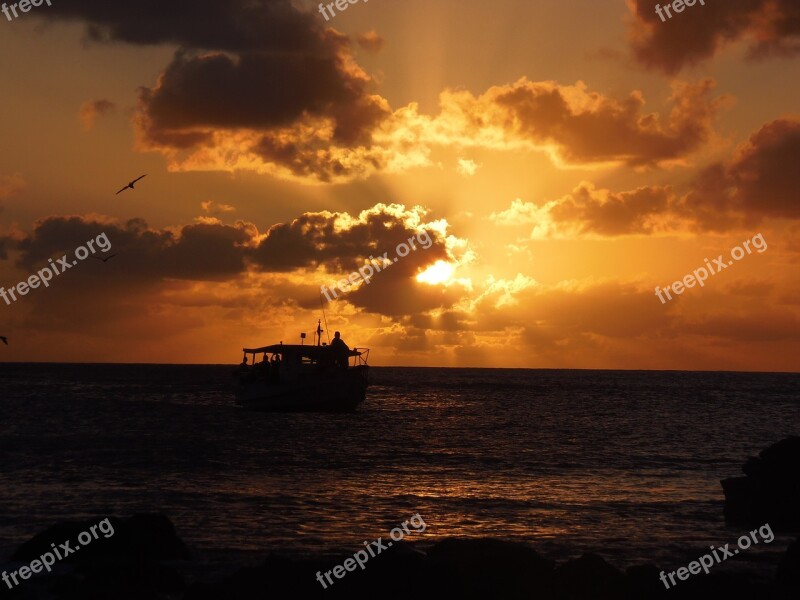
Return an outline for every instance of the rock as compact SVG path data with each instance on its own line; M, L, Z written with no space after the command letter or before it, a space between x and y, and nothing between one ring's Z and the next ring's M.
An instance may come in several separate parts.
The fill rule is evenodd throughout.
M61 544L69 542L71 549L79 548L62 559L67 562L83 562L97 560L142 560L146 561L177 560L190 558L190 553L176 533L173 525L169 519L162 515L148 515L142 514L133 516L126 520L115 518L108 518L110 527L105 527L108 534L96 527L97 538L84 546L78 542L80 533L90 531L90 526L96 526L102 519L80 522L66 522L57 524L38 534L20 546L10 559L14 561L29 562L48 552L53 552L52 543L60 552Z
M800 597L800 538L790 545L780 562L776 573L776 577L779 584L785 587L797 591L796 597Z
M585 553L579 558L568 561L555 570L556 581L565 598L572 600L616 600L622 597L624 586L624 577L622 573L596 554Z
M660 580L660 574L662 570L654 565L638 565L627 568L625 575L625 590L622 596L625 600L659 600L663 598L667 598L667 589Z
M59 600L107 600L111 598L115 600L160 600L170 597L180 597L185 587L184 578L171 568L149 562L130 564L105 564L80 569L80 576L79 584L59 594Z
M491 539L448 539L437 544L428 551L429 568L433 570L431 576L432 584L449 585L454 597L473 598L552 598L554 582L554 562L543 558L534 550L523 544L514 543Z
M724 517L730 523L752 527L768 524L775 530L797 532L800 528L800 437L795 436L784 439L762 451L758 458L750 457L743 467L744 477L733 477L721 481L725 497Z
M125 522L120 540L127 547L129 555L132 554L158 561L165 560L185 560L191 558L191 554L183 542L178 536L172 523L166 516L154 514L139 514L131 517Z

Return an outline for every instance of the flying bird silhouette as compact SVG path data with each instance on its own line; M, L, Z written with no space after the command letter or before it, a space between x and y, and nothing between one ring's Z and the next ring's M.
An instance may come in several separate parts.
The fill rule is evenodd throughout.
M134 189L134 184L147 175L146 173L130 182L124 187L117 192L116 191L116 195L127 189Z
M0 336L0 340L6 345L9 346L7 337L3 336Z
M92 257L105 263L106 262L117 255L116 253L114 254L109 255L111 256L104 257L92 256Z

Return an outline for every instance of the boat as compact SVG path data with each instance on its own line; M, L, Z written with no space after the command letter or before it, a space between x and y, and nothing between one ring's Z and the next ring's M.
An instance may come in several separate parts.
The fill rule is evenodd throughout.
M305 334L301 334L301 344L276 344L255 348L243 348L244 358L236 373L235 395L237 404L245 409L259 411L294 412L353 412L366 398L369 369L368 362L369 348L348 348L336 332L336 337L330 345L321 342L322 330L318 322L315 338L316 344L304 345Z

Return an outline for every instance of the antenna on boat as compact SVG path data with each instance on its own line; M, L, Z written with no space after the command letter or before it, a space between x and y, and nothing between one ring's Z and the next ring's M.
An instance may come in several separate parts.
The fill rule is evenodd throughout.
M325 329L326 335L328 339L328 344L330 344L330 339L325 311L324 307L324 303L322 299L322 294L320 291L320 300L323 317L326 325ZM319 339L319 343L321 343L321 331L318 331ZM319 323L318 328L319 330Z

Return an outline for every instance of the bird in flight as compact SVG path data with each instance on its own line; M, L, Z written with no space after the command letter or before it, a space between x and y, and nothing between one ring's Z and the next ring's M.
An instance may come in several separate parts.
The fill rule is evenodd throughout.
M112 254L106 257L103 257L93 256L94 259L100 260L105 263L106 262L117 255L116 253L114 254Z
M4 344L8 346L8 341L7 337L3 336L0 336L0 339Z
M117 195L123 191L127 189L134 189L134 184L141 179L147 175L146 173L130 182L124 187L117 192L116 193Z

